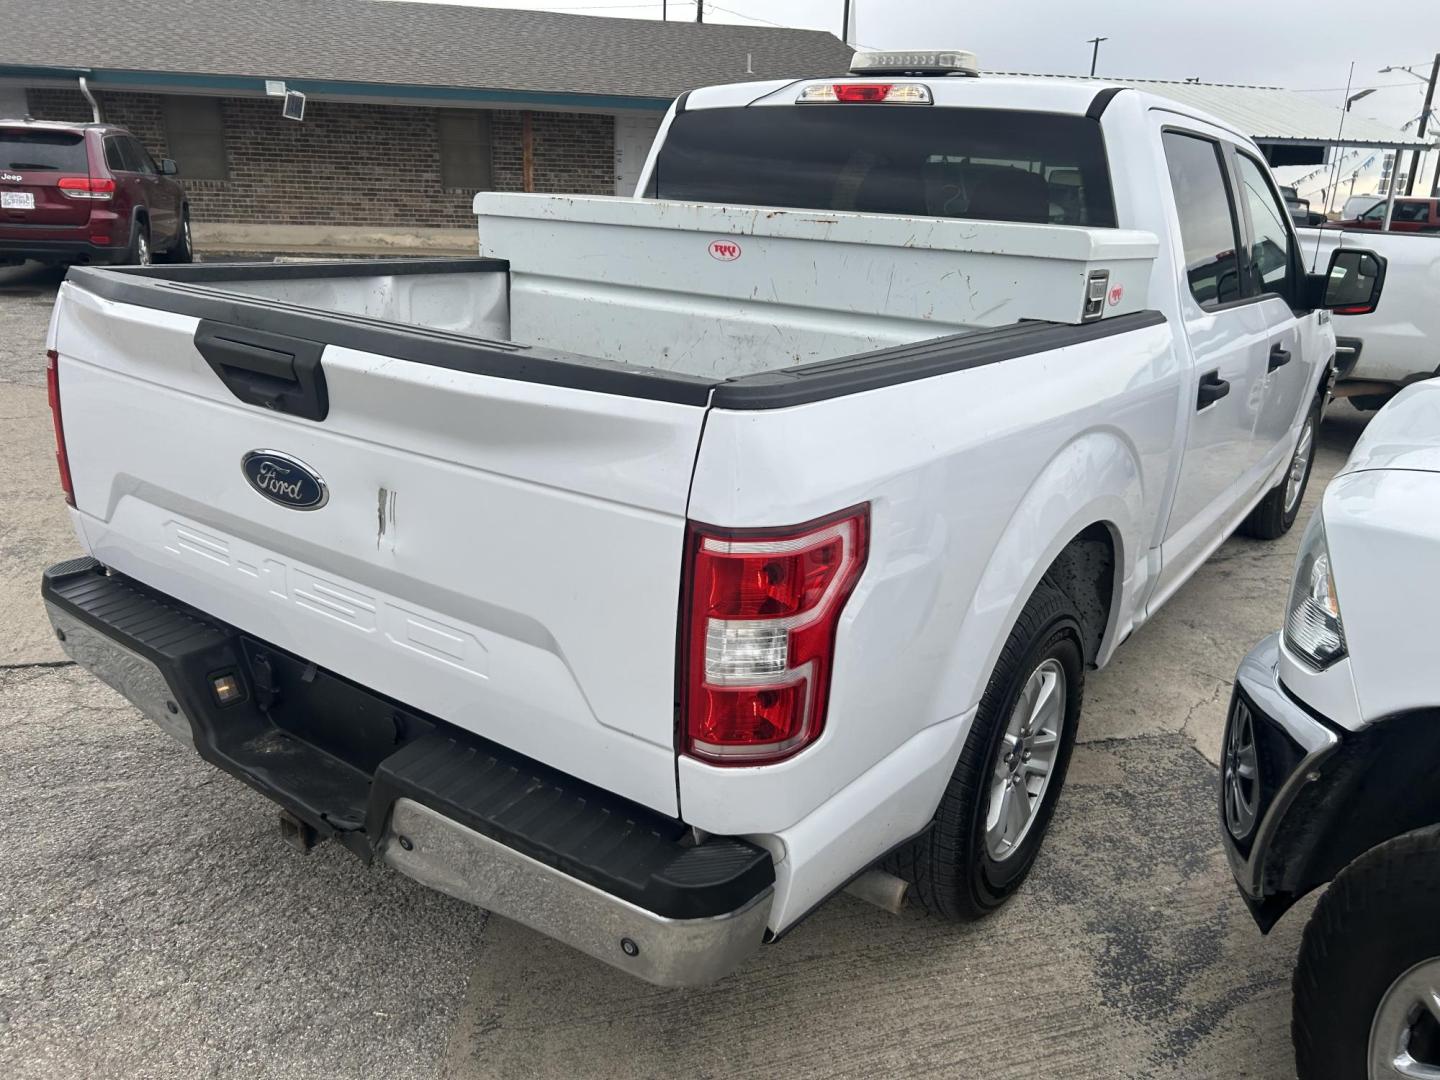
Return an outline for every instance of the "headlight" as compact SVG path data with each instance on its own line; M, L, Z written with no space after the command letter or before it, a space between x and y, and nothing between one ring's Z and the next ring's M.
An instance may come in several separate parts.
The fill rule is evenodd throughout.
M1317 509L1307 528L1301 543L1285 624L1285 641L1290 650L1319 670L1346 655L1346 642L1321 513Z

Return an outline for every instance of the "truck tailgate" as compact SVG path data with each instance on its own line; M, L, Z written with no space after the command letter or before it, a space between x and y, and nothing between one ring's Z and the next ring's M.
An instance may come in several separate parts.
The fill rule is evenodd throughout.
M320 355L329 403L322 421L279 413L238 400L196 347L197 317L106 300L71 283L64 285L52 333L79 530L97 560L324 668L664 813L675 816L674 655L686 501L704 408L493 377L328 344ZM328 499L304 511L263 497L242 471L242 458L258 450L292 457L324 481ZM236 325L218 332L274 350L275 341Z

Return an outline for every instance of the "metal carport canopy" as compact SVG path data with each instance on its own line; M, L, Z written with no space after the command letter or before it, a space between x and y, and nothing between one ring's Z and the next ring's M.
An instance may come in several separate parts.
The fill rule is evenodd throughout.
M1339 106L1301 92L1274 87L1106 77L1083 81L1129 86L1208 112L1263 144L1327 147L1331 146L1422 150L1434 148L1432 143L1383 122L1360 116L1352 110L1346 115ZM1061 77L1032 75L1028 77Z

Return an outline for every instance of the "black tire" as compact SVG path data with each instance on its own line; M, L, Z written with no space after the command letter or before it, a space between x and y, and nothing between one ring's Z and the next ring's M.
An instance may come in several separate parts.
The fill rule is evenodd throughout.
M1420 963L1440 959L1440 827L1432 827L1403 835L1371 850L1341 872L1317 906L1306 927L1294 978L1292 1031L1299 1080L1364 1080L1371 1075L1368 1065L1372 1024L1385 995L1400 977ZM1410 1051L1421 1063L1440 1065L1440 1021L1422 1016L1411 1039Z
M1237 529L1242 535L1263 540L1277 539L1287 533L1297 520L1313 467L1319 440L1318 435L1322 419L1324 398L1322 393L1314 399L1297 438L1296 453L1304 443L1307 429L1310 435L1298 494L1291 500L1289 496L1290 469L1254 508ZM1291 469L1296 464L1292 457Z
M154 256L153 249L150 245L150 236L147 223L142 220L137 219L133 225L131 241L123 260L124 265L147 265L153 262Z
M931 828L892 858L892 869L912 884L915 897L932 913L959 921L975 920L1001 907L1019 888L1032 867L1062 789L1074 741L1084 687L1082 621L1074 601L1051 582L1043 579L1010 632L984 693L970 734L938 808ZM990 782L1008 721L1031 674L1049 659L1058 661L1067 681L1063 724L1050 777L1027 833L1016 847L1000 861L992 857L985 842L985 823L993 791Z
M164 256L164 261L168 263L190 263L194 261L193 244L191 237L190 218L188 207L182 209L179 236L174 245Z

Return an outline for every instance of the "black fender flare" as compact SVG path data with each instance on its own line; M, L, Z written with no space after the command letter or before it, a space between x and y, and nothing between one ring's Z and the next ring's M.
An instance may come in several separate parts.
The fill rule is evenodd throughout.
M1261 879L1264 899L1255 904L1257 920L1267 929L1304 895L1327 883L1354 860L1385 841L1440 822L1440 784L1435 783L1435 762L1440 759L1440 706L1395 714L1343 737L1337 750L1320 766L1317 777L1305 785L1279 825L1266 856Z

